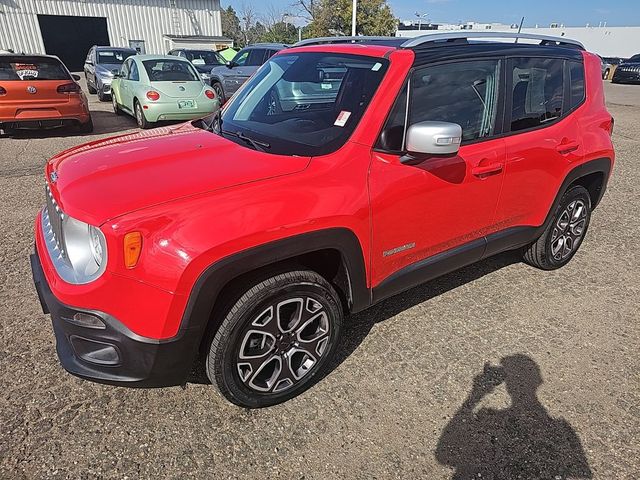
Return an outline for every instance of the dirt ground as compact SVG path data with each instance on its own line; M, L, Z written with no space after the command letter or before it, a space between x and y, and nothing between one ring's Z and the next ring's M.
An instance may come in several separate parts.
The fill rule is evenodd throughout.
M31 281L28 257L33 245L32 221L44 200L42 169L47 158L69 146L136 127L132 118L116 116L92 95L96 134L82 137L72 133L26 134L0 141L0 478L269 478L278 479L377 478L434 479L469 478L472 472L482 472L482 478L563 478L636 479L640 477L640 356L639 352L640 296L640 86L606 85L608 106L616 121L614 137L618 161L605 198L594 214L587 238L572 262L560 271L542 272L522 264L514 254L505 254L451 274L393 298L350 319L337 367L322 381L300 397L276 407L255 411L239 409L216 395L210 385L191 383L185 388L138 390L98 385L69 376L58 364L50 320L42 314ZM473 382L487 364L502 366L503 383L492 389L488 382ZM497 369L488 369L487 380L496 379Z

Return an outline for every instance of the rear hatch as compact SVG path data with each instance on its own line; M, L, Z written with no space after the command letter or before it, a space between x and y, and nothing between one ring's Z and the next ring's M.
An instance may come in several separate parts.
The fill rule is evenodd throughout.
M161 58L146 60L142 62L149 78L151 86L161 94L167 97L179 99L194 99L201 94L204 86L197 71L189 61L177 58Z
M68 71L60 61L54 58L22 55L14 56L0 55L0 116L7 118L25 119L41 117L45 114L54 117L59 115L56 105L61 105L69 102L70 97L68 92L59 92L59 88L64 85L75 84Z

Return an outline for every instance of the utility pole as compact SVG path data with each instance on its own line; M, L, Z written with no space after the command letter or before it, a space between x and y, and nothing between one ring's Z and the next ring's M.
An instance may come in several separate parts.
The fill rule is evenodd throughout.
M352 33L351 35L355 37L356 35L356 18L357 4L357 0L353 0L352 7Z

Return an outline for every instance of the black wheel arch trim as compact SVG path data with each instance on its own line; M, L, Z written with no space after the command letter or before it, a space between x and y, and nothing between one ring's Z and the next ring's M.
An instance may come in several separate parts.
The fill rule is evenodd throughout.
M251 271L306 254L329 249L338 251L341 255L348 277L349 292L347 292L350 311L354 313L366 309L371 303L371 296L366 279L365 259L357 235L347 228L329 228L301 234L268 243L245 250L221 259L211 265L202 272L191 290L178 335L191 331L202 337L205 331L220 293L229 282Z

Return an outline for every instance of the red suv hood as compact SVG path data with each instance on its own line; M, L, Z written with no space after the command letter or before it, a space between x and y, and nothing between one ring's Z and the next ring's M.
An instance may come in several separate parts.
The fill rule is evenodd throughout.
M293 157L268 154L246 148L212 133L185 124L177 127L169 127L99 140L64 151L50 160L46 167L46 176L55 197L61 207L68 215L98 226L110 219L139 209L184 197L255 181L290 174L305 169L309 162L310 157Z

